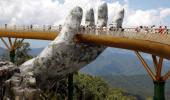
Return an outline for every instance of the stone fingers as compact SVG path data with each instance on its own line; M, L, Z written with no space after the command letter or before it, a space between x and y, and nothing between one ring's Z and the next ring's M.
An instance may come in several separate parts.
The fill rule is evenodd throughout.
M85 27L94 27L95 25L94 12L93 8L88 8L90 9L87 9L85 17Z
M122 26L123 21L124 17L124 9L122 9L118 11L117 12L113 19L113 23L115 28L121 28Z
M108 12L107 3L103 2L98 5L98 8L97 15L98 13L97 18L97 25L95 25L94 11L93 8L91 8L87 9L85 17L85 33L89 33L92 34L96 33L97 35L100 34L104 27L107 27L108 16Z
M107 3L103 2L99 4L98 9L97 23L97 26L100 27L107 27L108 15L108 10Z
M98 13L97 18L97 28L96 33L97 35L104 34L103 32L107 26L108 16L108 10L107 3L103 2L99 4L98 8L98 12L96 13Z
M75 34L77 34L79 30L82 18L83 12L82 8L78 7L76 7L72 9L69 14L66 18L65 22L59 35L52 43L56 43L57 41L72 42L73 42L73 37L74 39Z

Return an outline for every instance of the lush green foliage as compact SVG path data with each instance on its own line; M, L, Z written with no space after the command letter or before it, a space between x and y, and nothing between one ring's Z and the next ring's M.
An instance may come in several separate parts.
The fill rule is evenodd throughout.
M15 58L15 62L18 66L19 65L28 60L32 58L33 57L28 54L28 53L31 49L30 48L30 44L27 42L23 42L22 40L18 40L16 43L17 48L16 49L15 54L16 52Z
M85 100L136 100L136 98L132 96L128 95L121 90L117 89L114 89L109 86L102 78L98 77L95 76L95 77L89 75L83 74L79 74L75 75L75 83L73 84L77 85L77 89L74 90L80 89L78 90L82 92L77 92L74 94L81 94L79 93L84 92L83 97L84 95ZM75 100L78 99L76 100L81 100L84 98L75 98Z
M130 95L126 93L119 89L114 89L109 86L102 78L98 77L94 77L89 75L79 73L74 75L74 99L72 100L137 100L136 97ZM67 99L67 80L66 78L60 81L59 81L55 87L56 88L55 90L53 86L53 88L49 90L44 93L43 94L43 98L49 99L52 100L56 100L57 97L57 100L63 100Z

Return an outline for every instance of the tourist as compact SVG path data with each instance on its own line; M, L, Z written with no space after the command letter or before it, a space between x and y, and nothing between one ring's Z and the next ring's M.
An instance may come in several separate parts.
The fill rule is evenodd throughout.
M62 29L62 25L59 25L59 31L63 30Z
M124 27L123 29L121 25L119 29L120 32L124 32Z
M145 33L149 33L149 29L148 26L145 26L144 29Z
M168 30L166 25L164 28L164 34L168 34Z
M151 31L152 33L156 33L156 28L154 24L152 27L151 25Z
M52 30L51 29L51 25L48 26L48 31Z
M7 29L7 24L5 24L5 29Z
M158 33L163 34L164 31L161 25L158 30Z
M139 32L140 31L138 26L137 28L136 26L135 31L135 32Z
M139 32L144 33L145 33L144 26L139 26Z
M32 30L33 26L34 25L30 25L30 29Z

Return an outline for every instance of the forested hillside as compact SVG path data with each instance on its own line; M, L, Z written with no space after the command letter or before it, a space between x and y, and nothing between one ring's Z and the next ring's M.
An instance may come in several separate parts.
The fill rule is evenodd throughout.
M123 90L115 88L116 89L114 89L104 81L101 77L93 76L85 74L76 73L75 75L74 73L74 99L72 100L139 100L138 97L133 95L128 92L124 92ZM46 98L48 100L56 100L57 97L57 100L65 100L67 97L67 78L60 80L53 88L52 88L44 93L43 94L43 98Z
M153 95L153 83L152 79L148 76L150 75L137 75L127 76L123 75L113 76L107 75L109 76L101 76L104 80L114 88L116 87L117 88L121 89L130 93L138 96L139 97L143 100L144 100L148 97L152 97ZM166 97L167 99L165 100L170 100L170 80L168 80L166 84L166 91L165 89Z

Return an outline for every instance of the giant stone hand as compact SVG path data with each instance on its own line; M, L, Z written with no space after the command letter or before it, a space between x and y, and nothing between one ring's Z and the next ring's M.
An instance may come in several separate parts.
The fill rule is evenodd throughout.
M39 89L45 89L49 87L51 82L56 81L64 77L68 74L77 71L95 59L105 48L102 46L91 45L80 43L76 43L74 40L74 36L78 33L80 26L82 18L83 10L79 7L74 7L70 12L66 19L62 29L60 33L57 38L48 45L37 57L26 62L20 66L20 69L21 73L19 74L14 75L11 79L7 81L7 85L10 87L6 93L7 94L11 93L14 95L8 98L13 98L17 96L19 93L19 98L30 98L30 94L33 99L34 95L33 92L37 94L39 93ZM99 26L106 26L107 20L106 21L107 16L108 16L106 12L107 10L107 6L105 3L99 6L100 12L97 14L101 16L98 19L100 23ZM86 16L91 16L88 12ZM13 83L12 86L9 86L11 82Z

